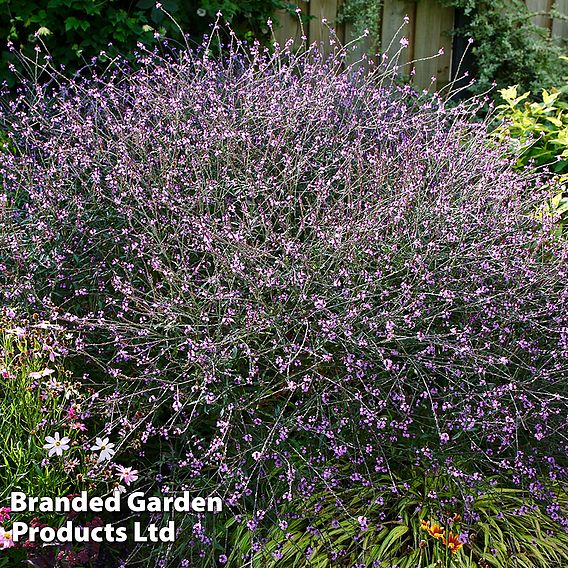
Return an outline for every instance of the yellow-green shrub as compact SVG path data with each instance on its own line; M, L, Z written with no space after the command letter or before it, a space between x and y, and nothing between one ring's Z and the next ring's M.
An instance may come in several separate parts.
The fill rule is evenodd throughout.
M495 133L499 140L510 142L512 150L517 153L516 168L531 167L550 172L555 195L544 207L545 213L559 218L565 226L568 215L568 102L565 97L568 92L568 81L561 89L543 90L540 101L530 102L530 92L519 94L517 85L499 91L504 102L496 108L498 124Z

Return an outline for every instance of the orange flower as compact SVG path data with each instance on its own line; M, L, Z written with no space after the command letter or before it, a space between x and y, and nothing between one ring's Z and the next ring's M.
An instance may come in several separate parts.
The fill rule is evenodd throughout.
M459 534L453 534L450 530L447 540L442 535L442 540L443 544L455 554L457 553L459 549L464 545L459 539Z
M438 525L439 524L433 524L428 530L429 534L433 537L437 539L444 538L443 535L443 528Z
M420 527L422 530L429 531L430 527L430 521L425 520L421 520L420 523Z

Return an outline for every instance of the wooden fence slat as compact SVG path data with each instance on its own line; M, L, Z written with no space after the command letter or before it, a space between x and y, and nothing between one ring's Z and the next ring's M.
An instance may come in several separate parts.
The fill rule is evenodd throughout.
M355 33L353 26L350 22L346 22L344 26L343 35L343 44L346 45L353 40L357 40L349 49L348 55L346 58L346 64L349 65L354 63L360 61L364 54L368 54L372 51L374 53L377 47L376 43L376 39L369 36L358 39L361 34Z
M289 38L293 38L295 47L301 45L302 27L300 24L300 18L298 14L291 14L284 10L277 10L276 14L279 24L279 26L274 29L275 40L283 47ZM309 9L308 2L304 1L295 2L301 10L303 14L309 14ZM304 26L304 32L307 36L308 31L306 23Z
M553 40L556 44L561 46L566 44L568 41L568 20L563 20L555 17L552 22L552 27L551 32ZM554 8L568 18L568 0L555 0Z
M413 59L416 4L413 0L384 0L382 20L381 47L381 51L389 56L389 60L393 59L400 48L400 40L403 36L409 40L409 46L401 51L398 62L401 67L402 73L408 75L410 72L410 68L407 64ZM403 22L405 16L409 17L409 23L403 27L401 31L398 31Z
M449 82L450 76L452 36L454 12L452 8L442 6L435 0L421 0L417 5L414 56L415 60L429 58L423 61L417 61L416 66L415 84L419 88L424 89L430 86L432 77L436 78L435 88L438 88ZM431 57L437 54L440 48L444 48L444 54L436 57Z
M335 28L339 2L336 0L325 0L313 1L309 2L310 15L309 28L309 44L315 42L319 45L320 42L324 42L323 50L325 54L329 53L329 37L330 39L329 27ZM327 24L322 24L322 19L327 19Z
M551 4L550 0L525 0L528 9L532 12L542 12L540 14L533 16L532 21L537 25L541 27L550 29L552 23L550 18L548 14L551 8Z

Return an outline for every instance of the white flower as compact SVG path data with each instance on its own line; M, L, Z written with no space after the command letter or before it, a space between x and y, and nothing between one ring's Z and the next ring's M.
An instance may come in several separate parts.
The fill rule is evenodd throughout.
M110 460L115 453L115 450L111 449L116 445L113 443L109 443L109 437L102 439L97 436L95 445L91 447L91 451L101 451L97 462L99 463L105 460Z
M70 438L66 437L60 438L59 432L56 432L54 437L48 436L45 439L46 443L42 448L49 450L48 456L50 457L55 454L58 456L61 456L65 450L69 449Z
M42 377L48 376L56 372L52 369L46 368L41 371L37 372L30 372L29 375L30 378L35 379L44 378Z

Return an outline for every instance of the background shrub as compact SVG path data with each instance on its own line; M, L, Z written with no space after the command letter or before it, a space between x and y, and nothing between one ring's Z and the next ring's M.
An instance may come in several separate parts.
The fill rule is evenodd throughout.
M543 168L548 167L553 174L568 174L568 104L561 90L555 89L550 92L544 90L541 95L541 100L535 102L527 101L531 93L518 94L518 87L514 86L500 91L504 103L496 108L500 111L499 119L504 124L497 130L498 134L508 137L513 143L517 144L517 150L520 154L517 167L531 166Z
M545 213L554 216L559 220L559 234L561 234L568 210L568 193L566 186L568 179L568 104L566 100L566 86L560 89L554 89L549 92L543 89L541 101L528 102L530 92L519 94L516 86L499 91L505 103L498 106L497 123L495 135L511 145L513 152L518 156L515 168L532 168L550 173L550 178L547 183L551 184L555 193L554 197L545 204Z
M250 39L254 37L267 40L271 37L266 22L277 8L293 10L296 5L278 0L250 0L236 3L229 0L192 0L186 3L175 0L162 0L163 10L157 9L155 0L128 1L124 0L49 0L0 0L0 37L4 43L0 48L0 82L5 81L13 87L18 79L9 69L10 64L15 65L21 73L25 68L17 55L6 48L5 41L10 41L16 51L22 50L32 61L37 57L33 48L41 42L46 46L57 69L62 66L71 73L86 65L104 49L110 59L118 54L129 55L139 42L149 46L156 44L156 34L181 41L180 28L191 37L200 41L219 11L232 23L232 28L239 37ZM174 18L176 23L165 14L164 10Z
M15 149L0 156L6 194L1 226L4 299L44 309L76 331L75 351L104 370L83 369L97 387L107 433L138 451L137 469L147 472L148 491L173 492L182 488L221 496L230 511L220 518L183 517L186 537L172 551L157 547L141 552L165 564L185 558L207 566L223 551L222 527L228 516L245 530L251 545L242 562L264 547L267 529L285 519L291 501L311 505L295 515L317 514L322 493L333 497L338 510L348 511L347 496L372 487L380 494L377 477L424 467L448 474L464 486L499 475L503 486L529 489L556 528L566 517L555 496L557 482L566 480L565 377L568 370L567 244L554 238L549 218L539 222L534 213L544 196L533 190L533 175L515 172L500 148L491 147L484 123L471 122L476 102L448 109L436 98L420 106L409 88L393 86L379 71L366 76L341 66L341 53L324 62L314 48L296 53L234 48L221 60L211 58L204 52L180 54L178 59L141 54L137 72L68 83L54 94L40 87L12 102L1 118ZM464 530L478 519L472 511L464 511ZM365 533L365 510L360 511L359 531Z
M566 70L566 66L559 58L566 51L552 43L549 30L538 26L531 20L532 13L523 0L497 0L490 2L482 0L442 0L446 4L462 10L466 16L466 22L461 29L456 30L458 34L474 38L475 42L472 51L475 64L473 75L476 79L475 92L485 92L496 83L498 89L518 84L522 90L539 93L544 89L549 89L558 83L558 79Z

